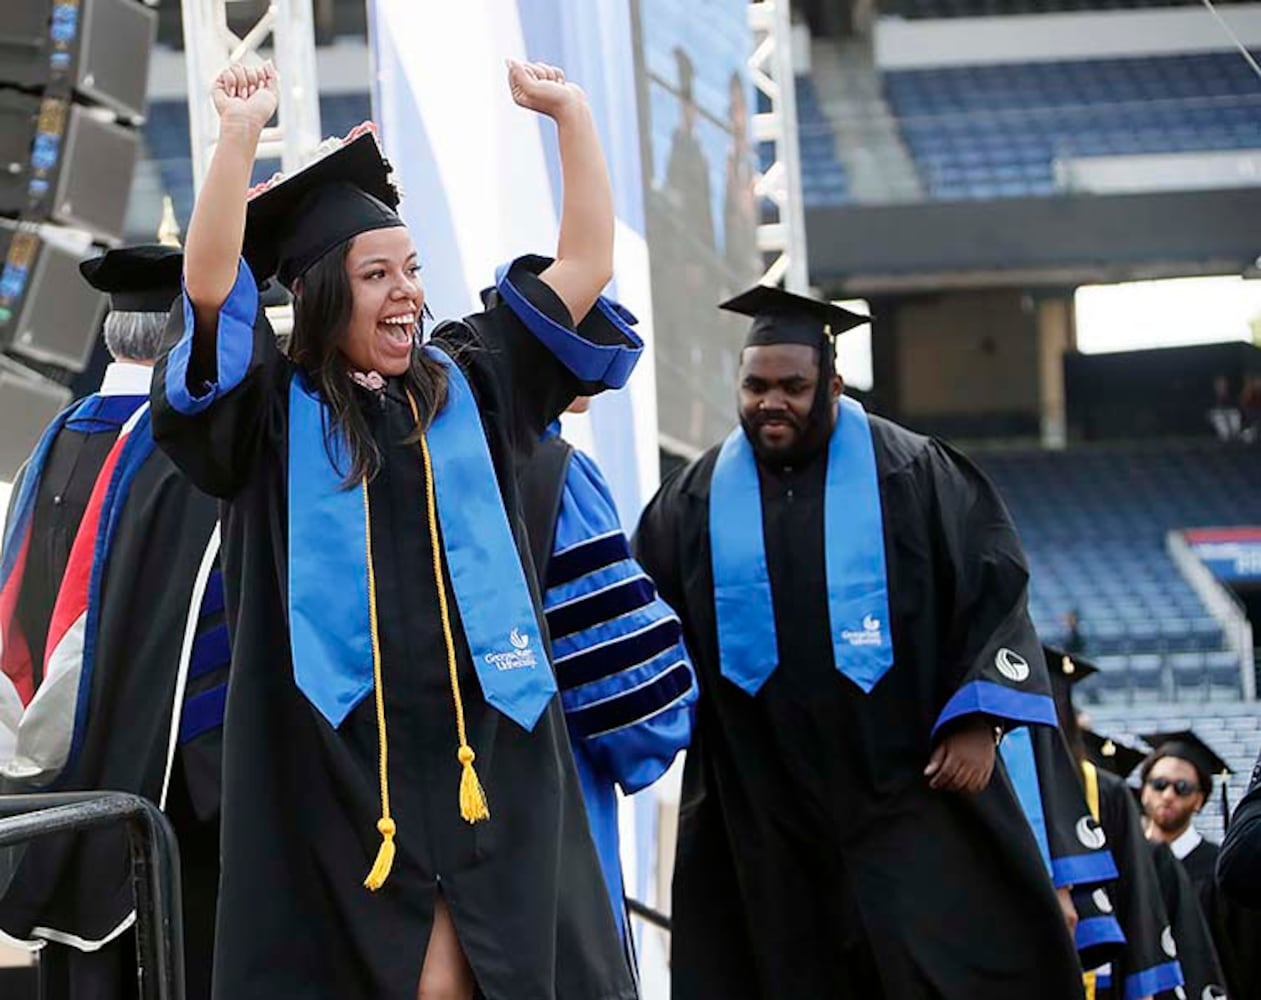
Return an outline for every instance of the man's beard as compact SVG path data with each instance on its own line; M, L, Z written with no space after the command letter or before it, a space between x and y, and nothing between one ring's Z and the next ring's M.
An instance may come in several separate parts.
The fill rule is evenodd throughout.
M741 414L740 423L758 460L770 467L796 467L808 462L827 446L833 427L830 386L822 382L804 422L789 410L759 411L751 421ZM782 421L792 426L797 432L790 443L780 446L768 446L762 441L760 430L769 421Z

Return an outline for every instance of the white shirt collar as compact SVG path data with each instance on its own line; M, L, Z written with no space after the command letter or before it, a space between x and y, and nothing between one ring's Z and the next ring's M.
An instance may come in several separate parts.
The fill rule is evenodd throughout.
M123 361L116 361L107 366L98 394L102 396L149 396L153 367Z
M1169 845L1176 858L1183 860L1203 842L1203 837L1192 822L1184 832Z

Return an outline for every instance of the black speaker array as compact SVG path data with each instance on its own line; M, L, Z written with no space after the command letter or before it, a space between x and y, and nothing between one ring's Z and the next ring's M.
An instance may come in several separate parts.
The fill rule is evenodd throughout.
M157 27L157 11L141 0L0 0L0 354L0 438L0 478L5 478L7 459L31 413L45 415L50 405L68 396L64 386L87 365L105 307L105 299L87 286L76 271L79 261L122 239L133 172L140 150L140 126L145 111L149 58Z

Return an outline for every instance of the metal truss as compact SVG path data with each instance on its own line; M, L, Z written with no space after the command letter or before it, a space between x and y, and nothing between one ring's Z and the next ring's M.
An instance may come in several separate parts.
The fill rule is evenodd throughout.
M217 120L209 94L211 83L224 66L234 61L261 61L260 49L271 39L271 54L282 79L276 125L265 128L259 150L259 159L279 159L286 174L301 167L321 141L312 0L272 0L260 18L240 37L228 25L228 6L242 0L182 0L194 190L199 192L218 134Z
M760 199L766 199L775 207L776 220L760 223L757 230L758 247L765 254L775 255L761 280L763 284L782 285L789 291L808 294L809 286L792 51L789 0L751 0L748 9L749 23L754 35L754 51L748 61L750 76L757 90L769 104L769 111L753 114L752 119L754 142L773 142L774 158L768 169L756 177L755 190Z

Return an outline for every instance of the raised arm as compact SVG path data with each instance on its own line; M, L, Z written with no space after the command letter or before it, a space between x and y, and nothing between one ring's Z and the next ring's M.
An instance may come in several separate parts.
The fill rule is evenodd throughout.
M539 275L559 296L577 325L587 314L612 276L613 260L614 216L611 186L594 119L585 95L578 86L566 81L562 70L548 65L508 61L511 94L516 104L552 118L557 126L563 185L563 203L555 261Z
M185 251L185 289L194 310L199 330L215 331L217 314L236 281L246 222L246 196L261 132L276 110L278 99L278 76L270 61L258 69L234 64L220 73L212 88L213 103L220 119L219 138L188 229Z

